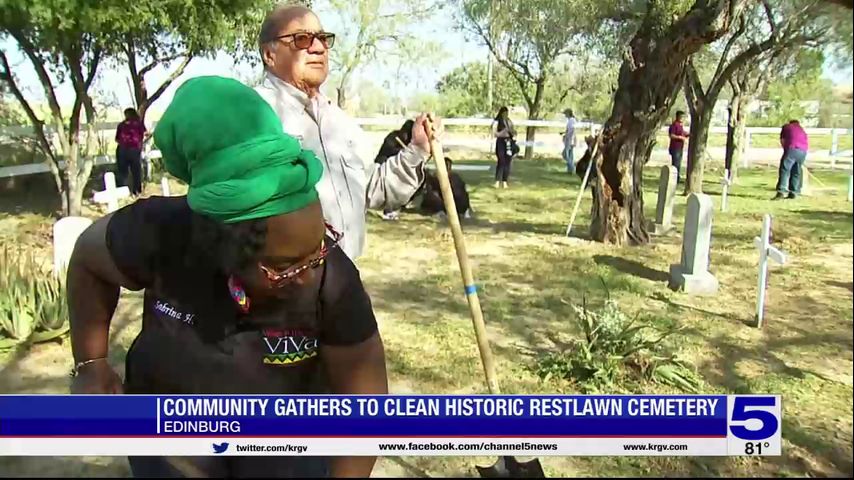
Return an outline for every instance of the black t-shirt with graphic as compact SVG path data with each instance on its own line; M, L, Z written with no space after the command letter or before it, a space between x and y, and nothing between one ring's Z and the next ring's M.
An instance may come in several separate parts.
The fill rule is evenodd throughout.
M153 197L133 204L115 212L108 225L106 242L113 259L123 274L145 288L142 330L127 353L126 388L127 393L194 394L292 394L328 392L328 381L320 359L322 345L344 346L360 343L373 335L377 328L370 300L362 285L358 271L341 249L332 249L323 266L318 287L302 290L291 298L276 305L253 308L243 314L229 293L226 277L200 256L192 244L191 212L185 197Z

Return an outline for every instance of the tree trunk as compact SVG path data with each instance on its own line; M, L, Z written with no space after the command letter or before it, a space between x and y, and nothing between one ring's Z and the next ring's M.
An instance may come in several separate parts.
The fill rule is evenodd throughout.
M713 109L710 104L704 102L700 102L692 118L692 122L690 126L689 140L687 160L685 193L702 193L703 172L709 131Z
M65 215L68 216L80 216L82 213L82 201L83 189L85 182L80 182L78 161L79 151L79 147L77 139L71 137L70 142L71 148L66 157L66 163L64 173L66 184L66 189L65 196L67 197Z
M612 112L603 129L601 141L601 154L596 163L598 175L591 215L591 238L601 241L621 245L625 243L644 244L649 241L643 209L642 170L652 150L656 131L663 123L684 81L688 59L704 45L714 42L726 33L746 2L742 0L710 0L695 3L685 15L663 29L657 23L654 12L647 12L642 24L628 46L620 71Z
M592 210L591 236L594 240L621 245L627 243L646 244L649 240L643 208L642 182L643 167L651 153L655 138L655 127L649 128L642 120L623 124L613 124L617 109L630 109L631 105L619 105L615 103L615 112L604 129L601 161L597 160L597 184L595 188Z
M727 134L727 138L725 158L725 168L729 170L730 174L730 178L734 181L737 177L738 169L743 154L746 123L744 119L747 101L747 96L740 91L734 89L733 94L728 111Z
M336 88L337 96L337 106L343 110L345 108L346 102L345 94L345 89L342 85L342 87L338 87Z
M747 107L750 102L751 97L747 95L742 95L738 107L736 118L734 137L734 146L733 157L731 163L731 177L734 181L737 177L738 169L742 161L742 156L746 154L745 150L746 146Z
M545 82L545 78L541 78L535 83L536 87L535 94L532 104L529 105L528 120L539 120L539 111L541 106L544 90ZM533 144L535 140L536 126L528 126L526 129L526 140L527 144L525 148L524 160L531 160L533 156L534 150Z

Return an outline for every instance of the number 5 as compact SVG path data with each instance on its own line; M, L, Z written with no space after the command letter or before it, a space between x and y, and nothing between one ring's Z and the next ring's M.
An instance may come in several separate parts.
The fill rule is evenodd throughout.
M730 421L733 422L742 422L750 420L758 420L763 424L758 430L752 430L740 425L730 425L730 432L737 437L744 440L762 440L770 437L777 431L779 424L777 417L771 412L763 408L750 408L753 407L775 407L775 397L736 397Z

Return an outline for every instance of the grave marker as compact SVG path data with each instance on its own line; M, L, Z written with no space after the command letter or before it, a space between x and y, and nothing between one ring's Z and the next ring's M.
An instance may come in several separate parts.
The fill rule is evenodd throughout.
M665 235L673 228L672 221L672 217L678 173L675 167L671 165L661 166L659 182L658 195L656 209L656 219L653 226L654 235Z
M55 223L53 227L53 247L54 257L53 270L55 275L60 275L64 272L68 265L75 245L78 238L92 223L91 219L80 217L64 217Z
M785 253L771 245L771 217L768 213L764 215L761 237L755 237L754 243L759 252L758 296L757 299L756 314L757 328L761 328L763 323L768 271L768 258L782 265L786 263L787 257Z
M709 195L692 193L688 198L684 228L681 258L680 263L671 265L670 270L670 288L684 291L691 294L706 295L717 293L719 282L708 270L712 225L713 205Z
M118 208L118 199L131 197L129 189L125 186L117 188L116 185L114 172L106 172L103 177L104 179L105 190L95 192L94 197L94 201L98 203L107 204L107 208L109 213L116 211Z

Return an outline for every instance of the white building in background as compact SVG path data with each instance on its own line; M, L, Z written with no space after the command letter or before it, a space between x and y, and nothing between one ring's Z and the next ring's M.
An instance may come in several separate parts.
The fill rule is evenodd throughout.
M818 101L803 101L799 103L805 113L804 118L798 119L802 124L808 127L817 127L819 120L819 111L822 104ZM728 118L729 99L716 101L713 113L712 122L712 126L726 126ZM748 114L762 116L773 106L772 102L757 100L753 100L747 105Z

